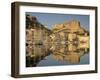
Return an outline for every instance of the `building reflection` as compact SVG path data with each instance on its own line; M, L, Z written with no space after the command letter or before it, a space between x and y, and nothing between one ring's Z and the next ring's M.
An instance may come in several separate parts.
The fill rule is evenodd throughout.
M65 44L61 45L63 44L53 45L51 49L53 53L53 58L59 61L69 61L71 63L79 63L80 61L81 56L82 56L87 53L89 52L89 44L85 43L81 43L77 44L69 44L63 45Z
M32 49L31 47L32 51L28 51L33 53L28 54L30 53L26 52L27 53L26 56L26 67L29 67L34 66L34 67L42 60L47 56L51 54L50 53L49 46L46 47L46 45L32 45ZM26 49L26 51L27 51L27 50Z
M83 44L83 43L81 43L77 45L69 44L66 45L62 44L56 44L55 46L55 44L51 46L48 45L50 44L42 45L33 45L32 49L33 49L32 53L33 52L31 55L27 54L26 57L26 67L33 67L37 66L37 64L43 60L45 60L45 56L46 57L50 55L52 55L52 58L57 61L59 62L60 61L66 61L72 64L76 64L80 63L80 59L81 57L89 52L89 45L88 47L86 46L87 47L82 46ZM84 43L85 44L83 45L87 45L87 43Z

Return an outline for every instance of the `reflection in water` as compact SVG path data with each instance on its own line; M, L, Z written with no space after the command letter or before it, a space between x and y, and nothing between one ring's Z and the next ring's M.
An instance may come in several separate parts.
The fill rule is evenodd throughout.
M52 66L61 65L65 65L80 64L89 64L89 53L88 55L89 51L89 45L88 47L87 43L83 43L73 44L72 43L68 44L62 44L58 43L60 44L56 43L58 44L52 44L52 46L51 46L48 44L42 45L44 44L37 45L33 45L31 49L28 50L33 50L30 52L32 52L31 54L27 53L26 56L26 67L30 67L41 66ZM27 45L27 47L29 46L31 45Z

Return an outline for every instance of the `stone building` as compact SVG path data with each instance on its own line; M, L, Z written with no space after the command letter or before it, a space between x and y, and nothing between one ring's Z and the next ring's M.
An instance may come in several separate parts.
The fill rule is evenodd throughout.
M28 15L26 15L26 51L27 55L32 55L34 50L32 49L34 49L33 46L34 45L43 45L45 42L45 44L51 41L48 40L50 40L49 37L50 33L51 35L51 30L50 30L43 25L38 21L36 17Z
M85 38L87 37L85 36L89 37L89 32L85 30L85 29L81 27L80 22L76 20L74 20L61 24L55 24L53 27L53 31L52 29L53 32L50 37L51 37L53 43L57 42L55 43L59 42L57 43L61 42L59 43L66 43L77 42L81 39L79 39L80 37L78 36L81 36Z

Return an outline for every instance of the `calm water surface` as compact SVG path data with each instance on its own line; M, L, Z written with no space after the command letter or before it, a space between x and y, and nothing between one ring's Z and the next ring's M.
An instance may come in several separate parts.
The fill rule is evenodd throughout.
M39 66L37 67L42 66L54 66L69 65L76 65L85 64L89 64L89 48L85 47L81 47L86 44L79 45L81 46L71 44L67 45L59 44L55 44L51 46L49 45L33 45L33 55L32 57L28 57L27 55L26 60L26 67L34 67Z

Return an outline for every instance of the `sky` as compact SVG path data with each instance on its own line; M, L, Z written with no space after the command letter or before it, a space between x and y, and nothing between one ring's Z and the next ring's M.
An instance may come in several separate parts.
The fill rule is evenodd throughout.
M90 16L88 15L81 15L77 14L79 15L75 14L64 14L50 13L42 13L30 12L26 12L26 14L28 14L32 16L35 16L40 23L46 26L48 26L49 29L52 29L53 25L59 23L64 23L71 20L76 20L80 21L81 27L83 27L87 30L89 31L89 23L90 21L89 20Z

